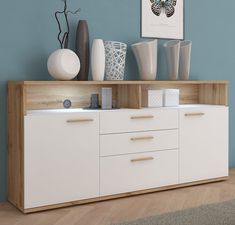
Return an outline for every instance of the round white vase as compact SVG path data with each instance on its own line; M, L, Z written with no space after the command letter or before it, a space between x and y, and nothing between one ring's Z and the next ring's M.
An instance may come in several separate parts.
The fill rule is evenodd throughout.
M59 49L52 53L48 59L47 65L48 69L49 72L52 77L57 80L71 80L75 78L79 72L80 70L80 61L77 55L72 50L66 49Z
M147 41L138 43L131 45L131 46L137 62L141 80L156 80L157 74L157 50L158 52L157 44L158 44L157 40L153 40L155 41Z
M105 50L104 43L102 39L95 39L93 42L92 46L91 57L91 65L92 77L94 81L97 81L104 80L105 66Z

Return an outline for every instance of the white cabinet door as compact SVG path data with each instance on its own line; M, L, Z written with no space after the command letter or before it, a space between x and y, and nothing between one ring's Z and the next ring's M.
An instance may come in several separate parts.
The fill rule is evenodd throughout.
M45 114L38 114L25 116L24 128L25 132L24 172L25 198L25 208L30 208L67 202L98 197L99 193L99 113L85 113Z
M228 107L205 107L190 109L181 109L180 112L180 150L180 182L183 183L228 176Z

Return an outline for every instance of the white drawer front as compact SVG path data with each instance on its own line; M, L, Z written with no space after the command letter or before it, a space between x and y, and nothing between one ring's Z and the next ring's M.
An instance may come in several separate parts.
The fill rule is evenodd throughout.
M118 133L124 132L147 131L152 130L171 129L178 128L178 109L166 109L148 109L136 110L116 111L108 112L108 111L100 113L100 130L101 134Z
M165 150L174 149L178 148L178 130L164 130L160 131L154 131L142 132L132 133L118 134L100 135L100 152L101 156L121 155L122 154L137 153L154 151L161 150Z
M148 189L164 186L178 184L178 150L168 150L170 151L165 151L146 153L125 155L121 156L103 157L100 160L100 192L101 196L111 195L116 194Z

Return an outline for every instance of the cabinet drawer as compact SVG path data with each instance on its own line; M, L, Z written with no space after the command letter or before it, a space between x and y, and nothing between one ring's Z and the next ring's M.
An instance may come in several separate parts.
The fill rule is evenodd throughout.
M178 109L143 109L141 110L125 110L121 111L103 112L100 113L100 130L101 134L118 133L124 132L147 131L152 130L171 129L178 128Z
M134 133L116 134L100 135L100 152L101 156L121 155L122 154L137 153L154 151L161 150L174 149L178 148L178 130L164 130L160 131L156 131L140 132Z
M101 196L110 195L129 192L148 189L164 186L178 184L178 150L170 150L168 151L154 152L148 153L134 154L118 156L104 157L100 158L100 192Z

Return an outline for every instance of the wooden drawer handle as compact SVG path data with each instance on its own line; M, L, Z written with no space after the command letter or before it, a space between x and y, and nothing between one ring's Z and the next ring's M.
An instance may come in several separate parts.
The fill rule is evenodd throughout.
M92 122L95 120L93 119L73 119L75 120L70 119L72 120L67 120L67 123L77 123L88 122Z
M132 120L145 119L152 119L155 117L151 115L147 115L145 116L132 116L131 118Z
M135 137L131 138L131 141L136 141L147 140L151 140L155 138L152 136L146 136L144 137Z
M204 116L206 114L204 113L186 113L185 115L186 117L199 116Z
M154 157L142 157L144 158L140 158L129 160L133 163L136 162L147 161L154 160Z

